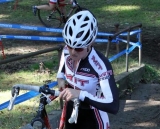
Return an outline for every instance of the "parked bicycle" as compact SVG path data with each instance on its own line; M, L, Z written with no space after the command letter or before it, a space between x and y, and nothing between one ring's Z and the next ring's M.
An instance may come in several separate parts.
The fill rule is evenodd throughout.
M82 10L84 10L86 9L82 7L76 2L78 1L74 0L73 1L74 4L64 3L59 3L53 11L41 10L40 9L36 11L38 11L38 17L40 21L44 26L48 27L59 28L61 25L66 23L67 19L75 13L76 13ZM70 9L67 14L67 11L65 16L64 13L61 12L59 7L62 6L68 6L66 5L70 5Z
M39 106L36 116L32 119L30 124L32 129L52 129L51 124L50 125L48 114L47 114L45 106L51 102L52 101L59 96L60 92L61 91L55 90L51 90L48 85L45 84L45 85L41 87L39 86L33 86L20 84L16 84L18 85L13 86L11 92L12 97L9 104L8 109L8 110L12 110L17 96L19 95L20 90L30 90L35 91L41 93L39 104ZM71 123L75 123L77 122L78 112L79 103L80 103L78 99L76 98L72 101L74 102L74 106L72 114L69 120L67 120Z

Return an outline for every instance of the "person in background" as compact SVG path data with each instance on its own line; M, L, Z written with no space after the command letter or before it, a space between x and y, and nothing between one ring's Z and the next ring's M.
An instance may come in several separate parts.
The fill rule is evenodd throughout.
M107 113L116 114L119 109L119 96L118 89L115 82L113 70L111 65L108 59L101 53L94 48L93 44L96 38L98 30L98 26L97 21L94 15L88 10L84 10L77 13L70 17L66 23L63 30L62 35L64 39L65 44L66 44L63 50L60 63L59 69L57 75L57 79L59 88L63 90L59 97L67 102L66 109L65 129L110 129L109 117ZM75 98L78 98L80 101L78 117L76 125L75 123L70 124L68 121L71 115L73 108L73 101L70 101ZM67 81L67 89L65 87Z
M47 5L38 5L32 6L32 10L35 16L36 16L37 10L37 9L44 10L54 10L56 6L57 3L59 7L61 12L64 14L65 14L65 7L64 3L65 5L65 0L49 0L49 4ZM73 0L70 0L70 3L74 4Z

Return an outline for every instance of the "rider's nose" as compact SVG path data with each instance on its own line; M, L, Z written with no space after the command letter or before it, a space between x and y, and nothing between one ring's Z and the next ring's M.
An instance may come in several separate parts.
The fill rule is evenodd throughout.
M76 53L75 49L73 49L71 50L72 54L75 54Z

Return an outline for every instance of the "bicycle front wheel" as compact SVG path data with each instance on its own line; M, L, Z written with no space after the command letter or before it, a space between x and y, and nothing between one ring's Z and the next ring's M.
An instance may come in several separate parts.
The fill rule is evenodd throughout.
M59 28L61 26L62 22L61 14L59 10L57 9L56 9L52 11L42 10L38 10L38 17L41 23L46 27Z

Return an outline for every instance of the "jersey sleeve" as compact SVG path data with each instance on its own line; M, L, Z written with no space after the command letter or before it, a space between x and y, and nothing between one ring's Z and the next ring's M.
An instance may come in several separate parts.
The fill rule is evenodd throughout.
M57 74L57 78L64 78L65 68L65 62L64 58L65 60L64 52L64 48L61 55L61 56L59 68Z
M107 58L102 60L101 59L98 61L100 65L98 67L97 63L93 63L93 66L97 72L99 76L99 82L103 96L103 97L94 96L86 91L81 91L79 97L80 100L85 102L94 107L98 109L109 113L116 114L118 112L119 108L119 96L118 89L116 85L113 73L113 70L111 65Z

